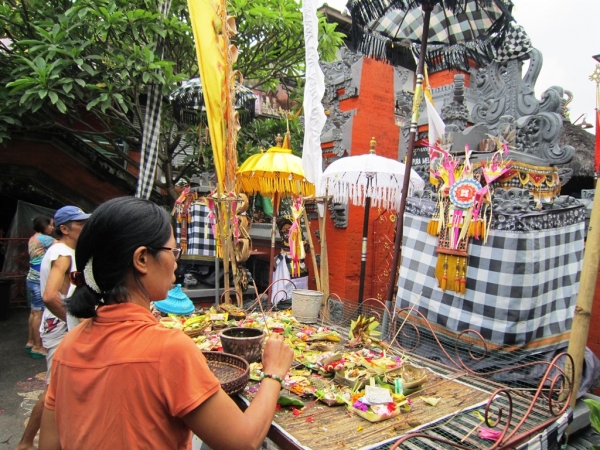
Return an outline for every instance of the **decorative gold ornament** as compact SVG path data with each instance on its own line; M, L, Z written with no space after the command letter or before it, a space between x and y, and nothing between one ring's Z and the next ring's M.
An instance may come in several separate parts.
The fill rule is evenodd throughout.
M600 64L597 64L595 69L593 73L589 76L590 81L594 81L597 83L595 84L600 84Z

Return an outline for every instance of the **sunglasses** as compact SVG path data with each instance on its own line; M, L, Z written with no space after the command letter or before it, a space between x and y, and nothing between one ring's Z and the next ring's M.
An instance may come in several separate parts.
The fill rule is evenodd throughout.
M180 258L182 253L182 249L177 247L176 248L168 247L160 247L155 249L156 250L167 250L172 251L172 252L177 262Z

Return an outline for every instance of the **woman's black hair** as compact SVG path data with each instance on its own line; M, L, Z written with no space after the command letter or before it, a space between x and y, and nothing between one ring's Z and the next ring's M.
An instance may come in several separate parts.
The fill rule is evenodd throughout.
M43 215L39 216L36 216L33 220L33 230L39 233L43 233L48 225L51 223L52 219L50 217Z
M166 211L151 201L133 197L120 197L106 202L96 209L83 227L77 243L75 255L77 270L83 273L86 265L92 259L93 277L101 293L97 293L86 284L82 284L66 302L67 311L76 317L83 318L96 316L96 307L102 300L107 304L122 303L129 301L129 295L124 285L125 276L132 263L134 253L140 246L146 246L152 254L158 253L158 249L166 244L172 235L171 219Z

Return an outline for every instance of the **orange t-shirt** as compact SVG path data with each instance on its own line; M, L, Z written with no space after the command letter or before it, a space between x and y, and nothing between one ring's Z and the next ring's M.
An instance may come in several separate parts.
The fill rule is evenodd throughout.
M169 330L160 325L150 311L136 304L125 303L100 307L95 318L87 320L69 332L59 346L53 360L51 379L45 402L47 408L55 411L57 430L63 450L75 448L102 449L186 449L191 434L181 418L190 412L220 389L219 381L211 372L203 355L191 339L179 330Z

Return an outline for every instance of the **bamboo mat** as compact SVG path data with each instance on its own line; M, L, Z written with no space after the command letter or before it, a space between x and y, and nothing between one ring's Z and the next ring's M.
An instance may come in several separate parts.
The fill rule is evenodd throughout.
M348 411L345 406L329 407L322 403L311 399L303 399L306 407L296 416L291 408L283 408L277 412L273 421L282 431L290 436L302 447L314 450L329 450L333 448L355 449L372 448L399 437L425 425L440 421L451 420L458 413L486 402L490 394L463 383L456 377L446 378L428 371L429 377L422 389L408 396L412 402L411 412L402 412L399 416L377 423L372 423ZM424 402L421 397L432 397L441 399L435 407ZM246 390L242 395L247 401L251 401L251 395ZM293 397L291 393L283 391L282 394Z

